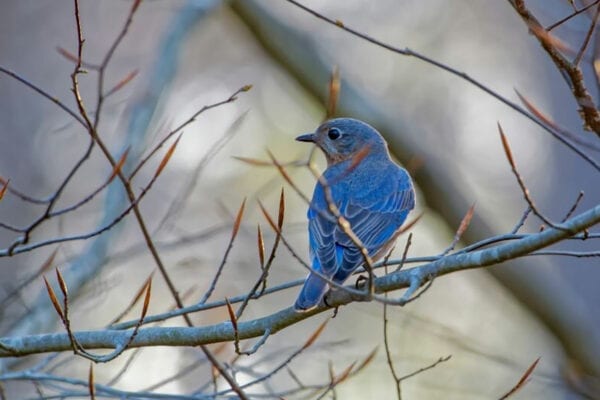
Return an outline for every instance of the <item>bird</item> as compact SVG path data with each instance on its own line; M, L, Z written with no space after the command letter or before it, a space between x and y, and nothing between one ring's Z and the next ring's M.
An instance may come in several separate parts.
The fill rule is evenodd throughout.
M374 261L383 256L391 248L400 232L400 228L415 205L415 194L411 176L391 159L386 141L376 129L364 122L351 118L336 118L325 121L314 132L297 136L296 141L313 143L324 152L327 163L327 167L316 184L307 212L311 271L307 277L294 305L294 311L305 312L319 306L330 285L323 277L341 285L358 267L364 264L363 248L367 250L370 258ZM340 215L349 223L351 232L361 241L363 249L347 234L349 229L344 229L330 207L332 202Z

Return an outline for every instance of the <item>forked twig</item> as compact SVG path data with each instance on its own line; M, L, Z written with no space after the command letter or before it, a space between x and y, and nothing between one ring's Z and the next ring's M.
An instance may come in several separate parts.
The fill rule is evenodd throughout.
M520 187L523 195L529 207L534 213L538 217L545 223L550 226L556 229L563 229L563 228L555 224L546 217L539 211L530 195L529 191L516 166L508 140L506 137L500 124L498 122L498 128L505 154L510 165L512 171L515 176Z

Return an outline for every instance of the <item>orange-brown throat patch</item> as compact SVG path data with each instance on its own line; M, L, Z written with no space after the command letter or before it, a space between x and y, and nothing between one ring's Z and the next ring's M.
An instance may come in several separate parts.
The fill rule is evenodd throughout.
M352 160L351 164L348 168L350 171L357 167L361 162L370 152L370 145L366 145L360 150L354 154L352 156Z
M349 171L350 171L357 167L361 162L370 152L370 145L367 145L357 152L350 154L336 154L332 155L330 154L326 154L326 158L328 163L328 166L336 164L350 159L352 160L350 166L348 167Z

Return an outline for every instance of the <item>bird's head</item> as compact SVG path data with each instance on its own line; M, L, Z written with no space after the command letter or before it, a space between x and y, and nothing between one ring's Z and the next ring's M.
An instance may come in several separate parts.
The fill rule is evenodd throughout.
M364 157L366 152L371 153L387 155L387 146L385 141L381 135L371 126L361 121L350 118L339 118L329 120L320 125L315 132L301 135L295 139L304 142L313 142L324 152L329 166L357 156Z

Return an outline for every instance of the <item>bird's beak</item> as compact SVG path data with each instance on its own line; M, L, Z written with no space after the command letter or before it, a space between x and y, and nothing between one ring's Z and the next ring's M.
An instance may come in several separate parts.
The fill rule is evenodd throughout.
M309 134L304 134L299 136L295 138L295 140L303 142L315 142L315 134L313 133L307 133Z

